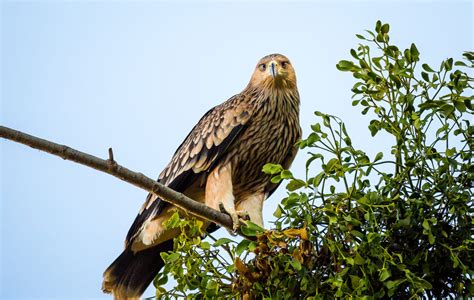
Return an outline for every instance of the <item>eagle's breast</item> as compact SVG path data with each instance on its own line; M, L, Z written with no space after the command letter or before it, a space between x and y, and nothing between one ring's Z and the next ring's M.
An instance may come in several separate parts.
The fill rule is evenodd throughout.
M264 93L256 95L254 111L251 120L236 143L229 149L226 160L232 161L234 193L237 198L239 194L246 193L250 193L264 189L269 182L268 176L264 175L262 171L263 166L267 163L281 164L287 169L291 163L292 158L288 161L295 144L301 137L301 130L299 122L299 96L296 90L294 93L281 93L270 94Z

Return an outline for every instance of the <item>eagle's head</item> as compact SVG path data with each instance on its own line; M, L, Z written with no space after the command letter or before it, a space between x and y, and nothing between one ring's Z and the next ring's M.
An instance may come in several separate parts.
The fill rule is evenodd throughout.
M288 58L280 54L271 54L262 58L257 64L253 74L249 83L249 86L256 88L278 88L276 89L285 88L289 88L291 89L296 88L296 77L294 69Z

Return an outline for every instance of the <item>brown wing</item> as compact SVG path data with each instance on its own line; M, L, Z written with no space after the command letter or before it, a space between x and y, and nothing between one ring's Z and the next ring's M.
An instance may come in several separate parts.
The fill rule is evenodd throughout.
M200 173L204 171L208 171L216 160L227 148L250 118L250 112L248 108L244 106L243 99L244 95L238 95L233 97L226 102L213 108L205 114L179 147L172 158L171 162L167 166L160 175L159 180L165 184L169 184L186 171L191 170L195 173Z
M228 148L231 143L237 138L239 134L249 121L251 116L250 108L246 105L245 94L238 94L227 101L209 110L200 120L177 149L168 165L161 173L158 180L162 183L177 191L182 192L186 190L197 178L201 173L211 171ZM126 246L139 234L145 221L152 219L159 215L167 204L153 194L149 194L140 212L131 227L127 235Z

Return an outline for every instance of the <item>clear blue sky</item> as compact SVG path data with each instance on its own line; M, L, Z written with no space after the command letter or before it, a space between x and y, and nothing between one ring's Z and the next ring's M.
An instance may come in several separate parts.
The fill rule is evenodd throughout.
M408 1L387 2L383 1L292 3L288 2L232 3L203 2L196 4L186 3L62 1L3 1L1 5L1 124L80 149L105 158L108 147L112 147L118 162L155 179L184 137L205 111L243 89L258 59L267 54L277 52L288 55L296 69L302 102L301 121L305 133L314 120L312 111L317 110L338 115L344 119L356 145L372 154L386 149L387 142L382 135L372 139L366 128L368 122L350 103L352 80L351 75L335 70L337 61L349 57L348 50L359 42L353 35L374 27L377 18L390 23L394 42L404 47L416 42L424 61L437 64L449 55L459 59L463 51L473 50L473 3L469 1L420 2ZM112 177L9 141L1 140L1 186L0 197L1 225L0 298L89 298L104 297L100 290L102 272L121 251L124 237L145 197L145 192ZM270 227L274 208L285 192L280 190L267 201L265 209L266 226ZM305 156L301 151L294 165L293 172L302 175ZM146 295L154 294L151 288Z

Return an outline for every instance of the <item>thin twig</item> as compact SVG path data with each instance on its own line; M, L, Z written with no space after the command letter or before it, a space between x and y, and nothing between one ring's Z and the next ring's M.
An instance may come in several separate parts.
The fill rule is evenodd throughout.
M109 160L112 164L113 163L115 162L114 157L113 151L112 148L109 148L108 152L109 154Z

